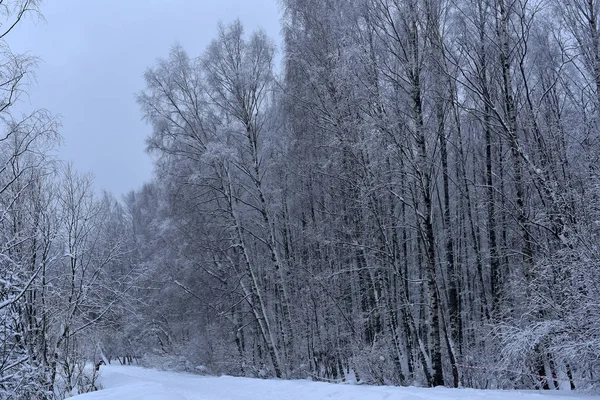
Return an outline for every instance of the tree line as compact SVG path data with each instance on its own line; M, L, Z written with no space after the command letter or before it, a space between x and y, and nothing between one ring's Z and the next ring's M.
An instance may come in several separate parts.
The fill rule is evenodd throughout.
M337 380L352 379L375 383L494 387L592 387L598 368L598 305L598 132L600 57L598 45L598 1L543 2L527 0L283 0L283 68L274 73L274 45L261 31L245 36L240 22L220 26L217 37L200 57L191 57L179 46L145 73L147 88L137 97L143 113L153 128L147 147L155 155L158 174L153 182L129 199L150 218L140 217L142 243L157 243L143 261L157 268L151 279L161 281L160 290L152 294L156 337L167 354L184 354L221 372Z

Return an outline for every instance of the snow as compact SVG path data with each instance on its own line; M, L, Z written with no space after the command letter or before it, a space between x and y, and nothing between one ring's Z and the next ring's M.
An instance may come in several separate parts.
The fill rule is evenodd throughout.
M399 387L319 383L305 380L285 381L230 377L210 377L181 373L160 371L132 366L102 366L100 380L105 389L97 392L79 395L71 398L75 400L246 400L254 399L269 400L382 400L386 399L403 400L592 400L600 400L600 397L560 391L507 391L464 389Z

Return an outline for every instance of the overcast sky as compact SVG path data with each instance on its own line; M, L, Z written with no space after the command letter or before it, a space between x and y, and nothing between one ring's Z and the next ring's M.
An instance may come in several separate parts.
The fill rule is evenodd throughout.
M152 169L151 159L145 152L145 138L151 130L142 120L134 95L144 89L143 72L160 57L166 57L171 46L177 41L193 56L200 55L211 40L215 38L218 21L228 23L239 17L248 32L260 27L279 44L279 13L277 0L47 0L41 5L45 21L35 23L31 18L23 22L7 39L13 51L26 52L42 58L36 73L37 80L29 90L29 96L20 107L28 109L45 108L61 116L62 127L60 132L65 142L59 153L60 158L74 163L77 171L94 173L97 190L107 189L117 196L138 188L151 177Z

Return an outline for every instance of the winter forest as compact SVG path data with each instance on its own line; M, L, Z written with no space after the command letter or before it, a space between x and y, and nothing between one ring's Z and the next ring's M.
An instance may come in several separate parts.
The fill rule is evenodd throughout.
M223 21L203 54L190 54L176 45L145 71L146 88L134 98L148 127L147 149L156 162L153 180L119 200L108 193L98 196L90 176L80 174L53 155L60 141L59 120L45 108L24 116L13 110L35 65L30 55L11 52L10 32L26 14L44 12L36 0L1 0L0 63L0 393L2 399L61 399L77 387L80 392L94 390L94 377L83 372L86 362L102 360L248 377L305 378L330 382L356 381L375 385L600 390L600 0L281 0L283 48L261 31L245 32L240 21Z

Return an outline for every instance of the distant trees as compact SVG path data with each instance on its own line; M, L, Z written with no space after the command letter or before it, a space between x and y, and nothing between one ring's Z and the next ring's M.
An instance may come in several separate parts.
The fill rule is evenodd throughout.
M94 199L91 177L78 175L68 166L56 190L56 205L55 214L58 218L55 233L55 261L44 277L41 287L46 293L46 302L40 306L49 327L45 333L47 342L46 348L50 379L50 387L62 390L61 396L67 396L77 386L85 388L83 369L86 361L92 361L97 345L101 344L98 335L88 335L91 327L99 331L103 325L110 325L119 315L118 309L128 288L133 280L132 267L128 265L126 257L129 251L126 240L129 230L114 199L107 195L102 199Z

